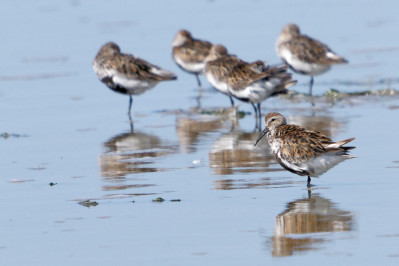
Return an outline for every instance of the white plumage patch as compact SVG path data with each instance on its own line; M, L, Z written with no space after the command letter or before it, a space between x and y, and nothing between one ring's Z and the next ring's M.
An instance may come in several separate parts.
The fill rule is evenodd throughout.
M282 159L282 161L287 167L295 171L300 172L306 171L312 177L318 177L326 172L338 164L345 160L349 159L354 157L347 155L338 155L335 153L326 153L319 156L307 162L299 164L294 164L287 161ZM279 156L280 160L282 158Z
M343 155L338 155L334 153L327 153L317 157L309 162L306 163L299 166L300 167L304 169L313 177L317 177L321 175L327 171L341 162L347 159L352 158L351 156Z
M340 59L341 57L331 52L327 52L326 55L326 57L333 59Z
M298 72L302 72L308 74L306 75L314 76L319 75L325 72L330 69L330 65L323 64L309 63L305 61L301 60L298 59L290 50L286 49L281 49L280 54L283 59L293 68Z
M167 76L172 76L174 75L170 72L166 70L155 67L152 67L150 70L150 72L155 74L156 75L164 77Z
M186 43L187 39L188 38L181 36L180 34L176 36L172 44L172 47L177 47L182 45Z
M176 56L174 58L177 64L187 71L189 72L196 73L202 73L205 67L205 63L189 63L185 62L180 58Z
M128 94L137 95L141 94L147 90L153 88L156 84L156 82L142 81L133 79L129 79L122 75L116 74L112 77L113 82L121 87L125 88L128 92Z
M97 61L94 61L93 65L93 69L98 78L101 80L105 77L109 77L112 76L115 71L113 70L108 70L102 67L101 66Z
M252 103L260 103L269 97L274 91L276 87L276 86L280 85L281 81L280 79L276 78L270 78L266 80L261 80L254 82L248 86L244 89L240 90L234 90L230 88L229 89L231 94L232 94L238 98L245 98L249 99Z
M207 79L216 89L225 94L230 94L229 91L228 86L226 82L222 82L218 80L213 76L215 75L209 74L207 73L206 75Z

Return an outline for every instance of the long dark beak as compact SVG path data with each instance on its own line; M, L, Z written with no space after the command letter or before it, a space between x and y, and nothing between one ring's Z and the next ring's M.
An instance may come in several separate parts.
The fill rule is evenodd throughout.
M254 145L255 147L259 141L263 138L266 133L267 135L268 130L266 126L265 128L261 133L257 139Z

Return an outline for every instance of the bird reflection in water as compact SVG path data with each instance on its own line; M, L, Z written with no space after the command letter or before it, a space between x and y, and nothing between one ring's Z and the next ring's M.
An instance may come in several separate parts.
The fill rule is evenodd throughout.
M130 133L124 133L114 136L103 144L106 149L104 153L99 156L99 161L101 176L105 177L105 180L116 184L103 187L104 190L118 190L136 187L143 187L154 186L154 184L136 184L140 182L131 185L126 183L129 179L125 176L133 174L164 171L169 170L165 168L155 167L157 159L176 152L176 146L166 143L156 136L139 132Z
M213 171L215 175L223 176L237 174L256 172L267 172L282 171L275 160L273 155L269 149L254 149L253 144L258 135L258 132L254 132L250 133L237 130L232 131L224 134L216 140L213 144L209 155L210 167ZM221 178L215 181L215 189L227 190L232 189L246 189L264 186L282 185L287 183L281 179L277 181L267 177L254 180L252 179L247 179L240 175L239 179L233 178Z
M354 226L353 215L351 212L338 209L335 204L328 199L322 197L318 194L311 195L309 191L308 197L288 203L285 211L277 216L274 235L271 239L272 245L272 256L279 257L295 255L297 253L304 252L310 250L314 250L320 247L321 243L328 241L319 234L313 235L311 234L330 232L347 232L352 231Z
M233 107L228 109L212 110L209 111L205 110L197 109L185 114L180 115L177 119L177 123L176 128L179 139L181 151L182 152L187 154L196 152L198 144L201 142L201 138L204 137L204 141L209 141L209 136L207 139L207 134L212 132L216 132L225 126L225 123L228 119L232 124L236 124L237 114L237 109Z
M224 134L213 143L210 153L209 152L210 166L216 175L227 175L232 174L235 172L239 173L242 172L263 172L269 168L269 165L274 163L274 159L273 155L269 149L255 149L253 144L257 137L258 132L252 132L252 133L235 130Z

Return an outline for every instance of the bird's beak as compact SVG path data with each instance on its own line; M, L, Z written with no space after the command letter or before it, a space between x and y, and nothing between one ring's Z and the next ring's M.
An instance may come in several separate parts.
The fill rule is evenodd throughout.
M259 141L264 137L264 135L268 133L268 130L266 126L265 128L261 133L257 139L254 145L255 147Z

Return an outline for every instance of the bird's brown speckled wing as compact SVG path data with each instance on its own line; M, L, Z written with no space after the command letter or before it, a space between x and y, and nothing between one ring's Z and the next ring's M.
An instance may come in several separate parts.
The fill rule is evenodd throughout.
M332 140L318 132L310 131L295 125L285 125L278 128L276 134L276 138L279 138L280 144L280 155L282 159L295 164L299 164L303 162L306 162L320 154L327 152L323 146L332 142Z
M163 71L160 67L154 65L144 60L129 54L122 54L118 55L112 56L103 62L103 65L106 69L113 70L120 75L124 76L128 79L142 80L153 81L158 81L175 79L175 76L171 73L167 73L167 71Z
M270 73L266 72L259 73L259 72L254 71L249 67L246 64L242 63L243 64L236 65L231 72L228 73L227 78L228 84L232 89L237 90L242 90L249 86L252 83L259 80L264 78L270 76Z
M187 63L200 63L204 61L209 54L210 51L212 47L212 45L210 42L198 40L194 40L192 41L186 42L184 45L176 47L173 48L173 55L178 57L182 60Z
M330 48L326 45L320 42L305 35L301 35L281 44L284 47L288 48L299 60L304 61L311 63L325 64L342 63L348 62L343 58L338 57L336 58L327 57L326 54L328 52L332 52Z
M208 71L212 73L221 80L225 80L226 79L226 75L237 65L241 63L242 63L242 61L236 57L228 56L226 56L210 62L206 65L206 69L207 73Z

